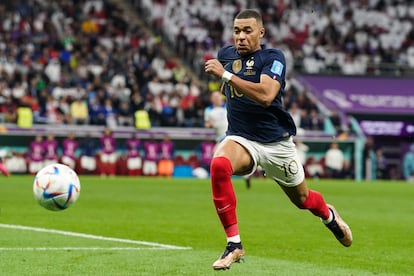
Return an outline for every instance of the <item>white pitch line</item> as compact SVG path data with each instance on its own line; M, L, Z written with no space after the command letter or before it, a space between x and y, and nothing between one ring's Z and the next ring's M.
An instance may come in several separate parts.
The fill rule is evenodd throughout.
M0 228L5 228L31 231L58 234L66 236L71 236L99 240L110 241L122 243L142 245L157 247L163 249L186 250L193 249L190 247L186 247L171 245L152 242L143 241L126 239L107 237L96 235L67 231L51 229L35 227L17 225L5 224L0 224Z
M152 250L165 250L164 248L156 247L143 248L135 247L19 247L15 248L9 247L0 247L0 251L83 251L81 250L88 251L119 251Z

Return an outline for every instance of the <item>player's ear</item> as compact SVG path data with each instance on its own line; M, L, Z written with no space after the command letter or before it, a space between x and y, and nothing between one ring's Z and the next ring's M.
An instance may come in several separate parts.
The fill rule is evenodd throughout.
M260 38L263 38L265 33L265 29L262 27L260 31Z

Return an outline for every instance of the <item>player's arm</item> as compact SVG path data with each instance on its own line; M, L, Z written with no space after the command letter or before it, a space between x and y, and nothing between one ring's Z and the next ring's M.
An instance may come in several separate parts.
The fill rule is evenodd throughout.
M240 92L249 98L258 103L266 107L270 106L272 102L277 95L281 87L280 83L276 80L274 80L267 75L263 73L260 77L260 82L258 83L248 81L240 78L226 71L221 63L216 59L211 59L206 62L205 67L205 72L216 76L223 79L230 84Z

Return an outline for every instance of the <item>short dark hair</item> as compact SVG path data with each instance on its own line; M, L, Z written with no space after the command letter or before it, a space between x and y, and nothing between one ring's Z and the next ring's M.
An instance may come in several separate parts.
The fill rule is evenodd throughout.
M258 23L263 24L262 18L261 14L257 11L253 9L246 9L241 11L236 15L235 19L242 19L255 18Z

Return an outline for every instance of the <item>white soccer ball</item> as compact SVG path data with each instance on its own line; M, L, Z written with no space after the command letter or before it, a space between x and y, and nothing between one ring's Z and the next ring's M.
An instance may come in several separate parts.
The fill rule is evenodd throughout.
M33 186L33 191L35 199L40 205L49 210L56 211L67 209L70 206L76 202L80 194L81 186L78 176L74 170L65 165L56 163L47 166L38 171L34 179Z

